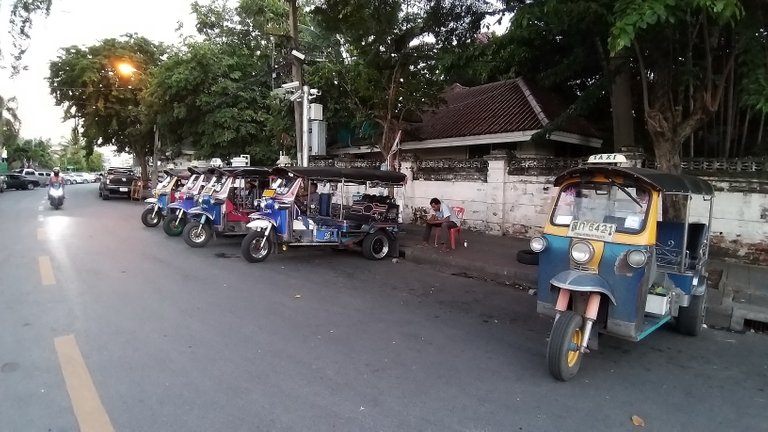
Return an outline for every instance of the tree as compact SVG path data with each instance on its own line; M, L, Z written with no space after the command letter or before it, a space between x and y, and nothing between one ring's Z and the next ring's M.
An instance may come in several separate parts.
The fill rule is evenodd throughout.
M152 75L152 69L160 63L167 47L131 33L118 39L105 39L95 45L84 48L73 46L61 49L58 57L50 64L48 81L57 106L64 106L64 119L76 119L80 121L87 155L91 154L94 146L116 146L118 152L129 152L135 154L141 165L142 176L145 181L149 172L147 160L153 149L154 132L152 120L142 103L143 95ZM117 68L120 63L129 63L137 72L130 76L120 76Z
M20 121L16 111L15 98L5 99L0 95L0 153L10 145L16 142L19 133Z
M659 170L676 173L681 172L681 149L684 141L711 118L723 101L730 80L734 75L734 66L739 55L760 33L759 28L745 19L745 4L749 9L747 16L758 13L764 7L758 2L731 0L656 0L640 2L624 0L617 3L610 39L611 52L615 53L630 47L634 52L641 82L645 124L651 139ZM725 156L730 153L726 139Z
M193 10L197 17L197 28L202 40L189 41L169 56L167 60L154 71L145 102L159 123L165 143L177 148L183 145L194 148L198 157L226 157L249 153L253 163L272 164L277 158L278 148L275 127L284 125L273 121L273 112L283 114L273 103L271 95L271 50L268 32L284 23L285 6L282 0L244 0L235 8L228 7L226 2L216 2L207 5L193 4Z
M54 159L51 150L51 145L49 141L39 138L34 139L21 139L8 146L8 162L14 166L51 169L54 165Z
M429 1L425 0L402 1L394 0L322 0L311 11L322 29L339 37L348 56L343 61L324 66L326 79L340 88L340 96L356 111L356 121L373 120L379 125L376 140L382 154L390 163L396 138L406 125L407 115L417 113L437 103L444 84L439 78L436 58L439 50L460 46L476 34L489 8L490 2L458 0ZM334 87L326 86L323 91Z

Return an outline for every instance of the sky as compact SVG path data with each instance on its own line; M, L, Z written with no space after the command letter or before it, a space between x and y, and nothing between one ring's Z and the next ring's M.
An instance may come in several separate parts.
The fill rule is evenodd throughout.
M26 138L36 138L51 139L52 143L63 141L73 126L72 122L62 123L63 109L55 105L45 80L48 75L48 64L57 57L59 48L74 45L92 45L105 38L116 37L126 33L136 33L156 41L174 43L180 39L175 31L180 20L185 24L185 34L194 31L194 20L190 14L191 0L54 0L49 18L38 17L34 20L29 49L24 58L24 64L29 68L11 81L9 77L10 69L0 70L0 94L7 98L15 96L18 100L18 113L22 121L21 135ZM2 64L9 67L10 42L6 29L11 1L0 1L0 39L6 58Z

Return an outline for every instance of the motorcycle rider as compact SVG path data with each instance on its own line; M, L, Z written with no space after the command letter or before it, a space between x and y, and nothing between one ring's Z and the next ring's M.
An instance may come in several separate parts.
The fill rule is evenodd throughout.
M62 197L65 198L65 187L64 189L65 182L63 176L60 175L60 167L54 167L52 175L49 182L49 190L55 184L60 184L62 192Z

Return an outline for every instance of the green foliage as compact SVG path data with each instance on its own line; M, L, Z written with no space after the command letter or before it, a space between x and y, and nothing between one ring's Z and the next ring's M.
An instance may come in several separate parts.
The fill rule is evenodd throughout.
M283 137L275 128L283 128L284 123L275 121L273 114L286 114L271 98L270 44L266 32L286 18L276 15L285 12L283 2L276 0L245 0L237 8L231 8L223 2L216 2L205 6L195 3L192 10L197 14L197 28L203 40L189 41L169 56L155 71L144 102L160 126L165 149L193 148L199 158L227 157L250 153L253 164L271 164L275 162Z
M631 47L636 38L647 32L657 31L661 27L670 27L690 17L691 13L704 13L711 17L715 23L722 25L732 25L745 14L740 0L621 0L616 3L615 15L615 21L611 30L610 47L612 53L616 53L627 47Z
M50 141L39 138L35 139L27 139L19 140L11 144L7 147L9 164L20 167L25 166L29 166L39 168L51 169L54 165L55 161L51 149Z
M362 124L372 119L380 126L376 141L383 154L388 155L398 130L402 129L407 118L438 102L438 96L444 87L438 71L437 57L439 50L462 46L478 31L482 20L490 8L490 3L485 1L445 0L441 1L355 0L323 0L311 11L323 31L337 35L348 57L317 68L309 74L329 96L323 100L338 101L328 111L341 116L349 124Z
M48 79L51 91L57 105L65 107L65 119L80 119L87 154L91 153L94 146L116 146L118 152L130 152L136 155L144 164L153 147L153 124L142 104L142 94L152 74L151 69L159 64L166 50L164 46L132 33L119 39L106 39L95 45L84 48L73 46L61 49L58 57L49 66L50 73ZM132 76L122 76L117 72L119 63L128 63L138 70Z

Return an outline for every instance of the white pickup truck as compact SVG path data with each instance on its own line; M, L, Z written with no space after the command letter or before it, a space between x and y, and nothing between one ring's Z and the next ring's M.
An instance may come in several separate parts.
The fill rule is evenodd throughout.
M34 169L26 168L24 169L18 169L13 171L14 173L21 174L31 180L38 180L41 186L47 186L50 180L52 172L48 171L38 171Z

